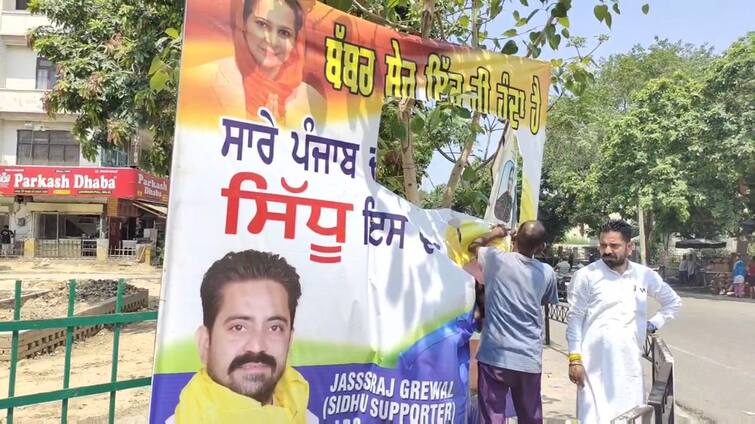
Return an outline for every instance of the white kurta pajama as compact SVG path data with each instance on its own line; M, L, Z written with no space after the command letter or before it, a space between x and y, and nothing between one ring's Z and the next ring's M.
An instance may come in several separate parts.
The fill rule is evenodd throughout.
M608 423L619 415L646 402L642 356L648 321L658 329L675 316L681 306L681 299L658 274L645 266L631 262L622 276L609 268L601 259L576 272L570 286L568 295L569 309L567 320L567 340L570 353L580 353L587 376L584 388L578 389L577 404L577 418L583 423ZM651 319L647 320L647 295L654 297L661 305L661 309Z

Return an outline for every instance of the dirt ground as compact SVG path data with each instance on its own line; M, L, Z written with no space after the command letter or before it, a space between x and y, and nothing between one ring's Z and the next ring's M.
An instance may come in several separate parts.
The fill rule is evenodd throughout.
M81 297L77 294L77 305L97 302L112 291L112 283L104 283L105 289L101 294L91 286L87 288L85 280L116 280L124 277L129 285L149 289L149 309L157 309L160 288L161 270L147 265L128 262L106 262L38 259L34 260L0 260L0 290L12 293L15 280L21 279L23 290L51 290L65 293L62 297L51 294L27 301L22 308L22 318L46 318L65 313L67 292L66 281L75 277L82 285ZM97 335L75 344L72 351L70 387L106 383L110 381L113 337L112 331L103 328ZM125 326L121 332L118 371L118 379L122 380L150 376L152 372L153 354L156 322L143 322ZM60 347L54 352L18 362L16 382L16 395L24 395L60 389L63 383L64 348ZM118 391L116 406L116 423L143 423L147 421L149 406L149 388ZM106 423L109 401L108 394L73 399L69 400L69 422L87 424ZM55 402L16 409L14 423L48 423L60 422L61 402ZM9 362L0 362L0 397L7 397ZM5 410L0 415L0 423L5 422ZM0 313L0 319L5 319L4 313Z
M39 297L34 297L22 302L21 312L20 316L22 320L35 319L46 319L66 316L68 307L69 284L65 282L52 283L51 288L42 290ZM78 280L75 290L76 296L74 314L103 302L116 296L118 280L101 280L97 279L91 280ZM14 309L11 304L6 307L0 307L0 320L13 320ZM124 287L124 296L134 293L139 289L127 282ZM13 297L13 291L3 291L0 295L9 298ZM22 285L22 294L24 289Z

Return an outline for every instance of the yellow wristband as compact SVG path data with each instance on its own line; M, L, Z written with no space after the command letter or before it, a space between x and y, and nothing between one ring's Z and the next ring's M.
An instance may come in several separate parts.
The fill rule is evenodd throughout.
M577 353L573 353L568 355L569 362L577 361L581 361L582 359L582 358L581 354Z

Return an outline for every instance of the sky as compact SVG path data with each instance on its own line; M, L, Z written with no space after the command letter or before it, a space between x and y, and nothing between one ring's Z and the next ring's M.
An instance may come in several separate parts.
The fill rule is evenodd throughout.
M593 8L598 2L594 0L572 0L573 8L569 12L571 34L592 39L603 33L611 37L593 54L597 59L615 54L628 52L634 45L639 44L646 47L653 43L656 36L674 41L680 40L696 45L708 44L718 54L724 51L730 44L750 31L755 31L755 15L752 11L753 0L625 0L620 2L621 14L613 17L612 28L608 29L605 24L597 21L593 14ZM453 165L436 153L428 169L430 178L425 178L422 185L422 190L432 190L431 180L436 185L446 182ZM502 24L489 27L490 35L506 30ZM542 59L549 59L557 56L553 52L544 49ZM641 7L646 2L651 7L647 16L642 13ZM572 51L564 50L559 53L565 57L573 56ZM533 17L533 22L545 21L544 15ZM506 2L506 7L512 7L512 3Z

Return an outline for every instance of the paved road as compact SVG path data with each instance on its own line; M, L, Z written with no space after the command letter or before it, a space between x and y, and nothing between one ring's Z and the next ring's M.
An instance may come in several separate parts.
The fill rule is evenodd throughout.
M680 422L735 423L755 424L755 301L748 300L744 301L721 297L679 292L683 299L683 307L680 316L661 330L661 336L669 344L675 359L675 370L677 402L682 408L678 416ZM554 322L552 326L553 348L565 351L565 326ZM653 313L658 307L651 301L650 309Z
M679 292L683 299L683 309L677 320L671 322L661 331L661 335L670 346L675 359L675 371L677 400L683 407L717 423L755 423L755 301L745 301Z

